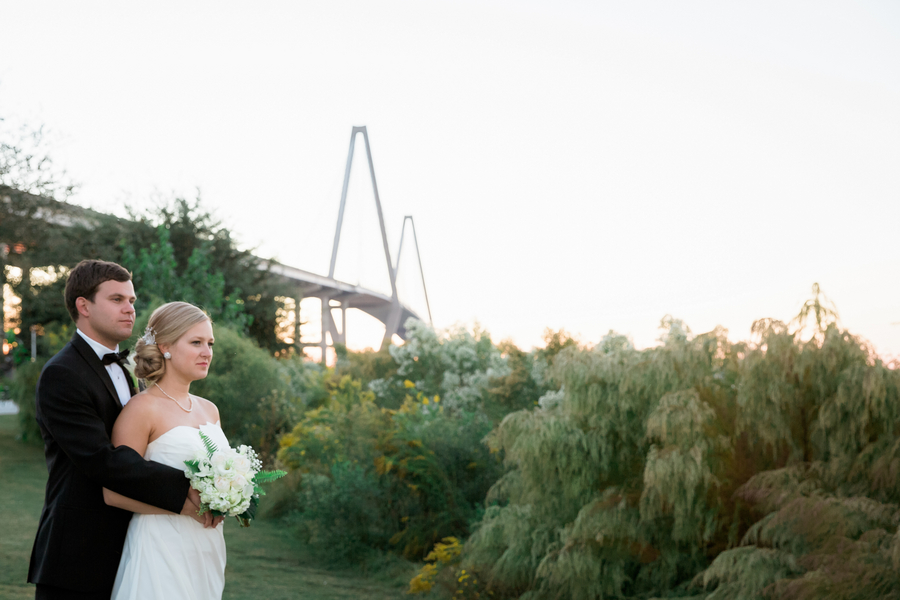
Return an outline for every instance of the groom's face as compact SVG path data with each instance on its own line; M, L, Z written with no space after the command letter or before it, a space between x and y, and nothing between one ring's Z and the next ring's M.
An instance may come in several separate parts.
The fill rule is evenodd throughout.
M132 281L121 282L108 280L99 285L93 301L80 298L76 301L79 305L79 311L85 319L87 325L95 335L91 337L110 348L127 339L131 336L135 318L134 303L136 299Z

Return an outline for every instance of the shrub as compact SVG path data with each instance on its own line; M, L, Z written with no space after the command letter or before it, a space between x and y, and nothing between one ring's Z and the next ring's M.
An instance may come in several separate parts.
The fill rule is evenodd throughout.
M282 437L279 459L296 472L302 473L296 518L312 544L325 544L324 532L337 521L357 528L361 546L379 549L391 549L407 557L421 559L437 540L453 535L465 535L470 522L476 518L485 493L499 473L499 461L479 442L492 426L482 415L444 412L440 398L409 394L399 410L378 408L371 391L363 390L360 382L345 376L336 384L332 384L328 402L315 410L309 411L290 433ZM363 506L355 500L330 501L342 486L356 486L360 502L364 499L375 504ZM415 386L410 381L405 388L411 391ZM352 510L360 510L354 518Z
M505 376L509 370L499 351L492 343L489 334L476 326L473 332L458 328L439 334L428 325L410 318L406 323L407 339L403 346L390 346L389 351L397 365L396 374L372 381L369 387L375 392L380 405L392 408L398 408L408 392L404 382L411 381L417 390L428 396L440 396L448 410L476 411L482 408L484 392L492 378Z
M17 367L9 389L10 397L18 406L19 437L23 442L38 444L42 443L42 439L36 419L36 407L35 403L37 383L43 367L46 363L47 359L41 359L34 362L25 362Z
M384 514L384 508L386 493L378 477L371 471L348 461L334 462L328 475L310 474L304 477L299 500L300 509L294 516L302 536L328 561L345 564L357 561L373 549L386 549L392 532Z
M733 426L729 419L734 365L728 359L730 346L722 330L694 338L683 324L673 319L663 320L662 346L639 352L613 334L592 350L571 346L560 350L548 375L560 383L563 391L534 409L510 414L489 436L491 447L504 452L509 471L488 494L488 501L499 503L488 510L467 544L463 566L482 574L501 597L530 592L530 597L624 597L671 589L706 566L707 553L727 544L733 505L727 500L735 487L729 477L733 449L726 434Z
M492 447L503 452L508 470L488 494L489 507L464 548L461 565L484 576L497 597L546 598L615 598L692 595L697 598L900 598L896 569L900 564L900 441L900 371L886 366L865 342L838 328L818 294L803 310L816 316L817 327L807 341L785 324L769 319L754 323L755 342L731 344L722 329L696 337L678 320L664 318L661 346L638 352L621 336L610 335L593 349L563 347L546 374L563 387L542 397L537 408L512 413L487 437Z

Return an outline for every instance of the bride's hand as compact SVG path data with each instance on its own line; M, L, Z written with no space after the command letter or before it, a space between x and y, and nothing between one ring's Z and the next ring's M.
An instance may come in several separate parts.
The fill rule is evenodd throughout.
M183 515L190 516L195 520L206 528L210 527L215 528L224 521L224 516L215 517L208 511L202 515L199 515L199 506L201 502L198 491L191 487L188 492L188 495L181 513Z
M210 512L208 511L202 515L199 514L200 497L198 491L191 487L188 492L181 514L192 518L205 527L209 527L212 523L213 518Z

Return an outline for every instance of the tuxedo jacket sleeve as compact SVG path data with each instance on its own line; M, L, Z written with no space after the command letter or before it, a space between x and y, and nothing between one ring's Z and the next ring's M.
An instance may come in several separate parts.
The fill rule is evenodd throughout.
M57 363L47 367L41 377L37 400L37 410L39 422L48 435L44 439L59 448L53 457L53 463L63 459L69 468L76 470L90 481L133 499L177 513L181 512L190 483L183 471L145 459L128 446L113 447L110 440L111 428L106 426L109 421L92 399L99 394L91 393L90 381L84 381L95 375L74 369L67 365ZM115 401L110 406L117 416L121 409ZM59 465L48 464L51 473Z

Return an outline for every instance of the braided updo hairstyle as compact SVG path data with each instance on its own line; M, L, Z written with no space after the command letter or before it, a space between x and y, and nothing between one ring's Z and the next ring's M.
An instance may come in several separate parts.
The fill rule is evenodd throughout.
M139 339L135 346L135 375L140 378L152 384L162 378L166 371L166 361L159 348L158 344L172 345L192 327L197 324L210 319L208 315L201 309L191 304L184 302L171 302L161 306L153 312L147 325L155 338L155 343L147 343L146 334Z

